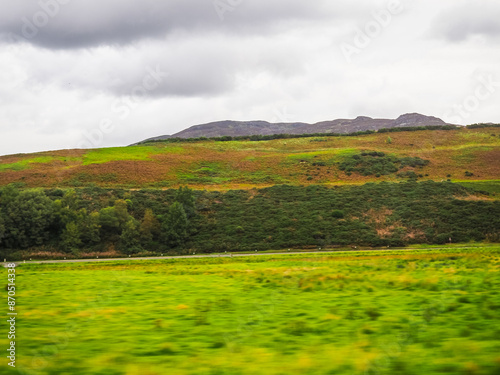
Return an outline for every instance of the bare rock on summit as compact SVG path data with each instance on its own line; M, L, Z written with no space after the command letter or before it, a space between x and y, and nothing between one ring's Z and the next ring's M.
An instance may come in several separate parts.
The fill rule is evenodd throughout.
M427 116L416 113L412 113L410 114L405 114L398 117L394 122L394 127L415 126L423 126L422 124L426 124L425 126L439 126L448 125L444 121L436 117L431 116Z

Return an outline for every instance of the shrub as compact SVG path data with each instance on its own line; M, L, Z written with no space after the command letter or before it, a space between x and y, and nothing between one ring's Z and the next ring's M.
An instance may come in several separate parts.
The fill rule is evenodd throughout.
M406 171L404 172L398 173L397 176L401 178L416 179L420 176L413 171Z
M421 168L429 164L429 161L416 157L406 157L400 158L393 156L386 155L385 153L373 151L371 152L365 152L347 157L339 164L339 169L347 173L356 172L364 176L374 175L379 178L382 175L388 175L396 172L401 169L406 167Z

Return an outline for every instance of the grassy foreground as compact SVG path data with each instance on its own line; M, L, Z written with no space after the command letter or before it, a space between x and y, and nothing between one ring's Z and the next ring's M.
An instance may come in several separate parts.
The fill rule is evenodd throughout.
M477 374L500 374L500 245L473 249L420 249L401 251L356 252L227 258L187 259L69 264L22 264L17 267L18 338L18 369L20 374L142 374ZM0 373L15 373L8 370L4 358ZM7 341L2 337L2 347L7 347ZM3 268L1 277L8 278Z

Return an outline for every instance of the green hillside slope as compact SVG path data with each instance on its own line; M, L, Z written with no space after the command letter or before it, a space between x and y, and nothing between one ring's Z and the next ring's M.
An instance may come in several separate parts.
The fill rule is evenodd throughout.
M235 141L211 140L199 141L159 142L129 147L86 150L68 150L0 157L0 186L15 182L28 187L74 187L91 186L131 188L174 188L185 185L198 189L222 190L272 186L276 184L308 185L313 184L337 185L342 184L357 184L379 181L400 181L410 177L417 177L421 180L486 181L500 179L500 127L489 128L378 133L345 137L320 136L262 141L241 140ZM342 170L341 163L353 164L352 156L373 152L384 153L384 160L365 160L365 165ZM419 158L427 162L414 165L404 162L403 158ZM367 165L376 164L374 168L365 168Z

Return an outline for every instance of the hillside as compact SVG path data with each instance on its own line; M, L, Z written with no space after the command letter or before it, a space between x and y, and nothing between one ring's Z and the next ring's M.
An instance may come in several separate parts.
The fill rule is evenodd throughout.
M19 182L28 187L78 187L93 185L104 187L139 188L174 188L184 185L197 189L222 190L272 186L276 184L308 185L313 184L335 185L344 184L359 184L378 181L400 181L416 175L420 180L485 181L500 180L500 127L485 128L464 128L452 130L415 131L383 133L344 137L313 137L259 141L235 141L161 142L129 147L86 150L64 150L30 154L9 155L0 157L0 185ZM384 156L358 156L363 159L361 165L355 166L356 157L363 152L382 152ZM405 158L418 158L425 161L410 166ZM375 162L371 172L362 166Z
M230 251L257 251L282 249L333 248L350 246L391 247L419 243L438 244L477 241L500 242L500 202L486 195L453 183L428 181L422 182L409 181L402 183L385 183L332 188L317 186L304 187L284 185L261 189L226 191L194 191L186 188L162 190L154 189L128 190L91 187L71 189L29 189L19 190L11 186L0 189L0 256L11 259L24 259L45 257L86 256L111 257L133 255L208 253Z
M396 119L375 119L364 116L360 116L354 119L340 119L329 121L325 121L312 124L298 122L292 123L271 123L264 121L225 121L213 122L194 126L172 135L166 135L150 138L142 142L174 138L192 138L207 137L265 135L278 134L304 134L327 133L351 133L360 131L377 130L384 128L414 127L417 126L438 126L451 125L436 117L422 115L417 113L403 114Z
M24 155L5 156L0 159L0 208L0 256L11 258L82 256L117 256L141 254L269 250L291 248L354 246L402 246L415 243L441 244L447 242L489 241L498 242L500 210L500 127L472 127L443 130L411 130L342 136L309 136L266 140L234 139L227 137L217 140L165 140L138 146L89 150L66 150Z

